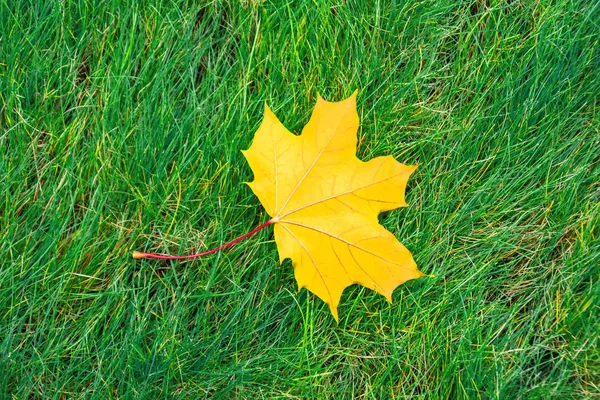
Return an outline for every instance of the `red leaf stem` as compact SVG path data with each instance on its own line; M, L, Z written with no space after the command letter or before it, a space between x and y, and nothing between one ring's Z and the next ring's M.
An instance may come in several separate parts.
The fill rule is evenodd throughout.
M275 222L272 218L270 220L258 226L252 230L245 234L229 242L211 250L196 254L188 255L177 256L158 254L138 252L139 251L134 251L132 255L134 259L147 258L160 259L175 260L188 259L200 257L214 253L231 246L250 236L254 234Z

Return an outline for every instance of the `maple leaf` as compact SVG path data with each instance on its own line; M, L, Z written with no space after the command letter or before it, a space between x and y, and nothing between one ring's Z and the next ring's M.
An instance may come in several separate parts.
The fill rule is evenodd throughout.
M307 288L328 304L335 319L339 321L337 309L343 290L350 285L357 283L381 293L391 303L393 290L405 281L424 276L417 268L410 252L388 231L378 223L378 213L406 206L404 195L407 181L417 167L403 165L390 156L380 157L364 162L356 158L358 119L355 94L341 102L327 102L319 96L311 118L300 136L293 135L281 123L266 105L264 118L249 149L243 152L254 173L254 181L248 183L265 208L271 219L243 235L218 247L200 253L187 255L168 255L133 251L133 258L148 258L174 260L189 259L209 255L231 246L273 224L280 260L291 258L299 289Z
M391 303L393 290L405 281L424 276L417 268L410 252L388 231L378 221L378 213L405 206L405 188L410 175L418 167L403 165L390 156L380 157L364 162L356 158L357 132L359 121L356 106L356 93L341 102L327 102L319 96L310 120L298 137L288 131L266 105L263 120L249 149L243 152L254 174L254 181L248 184L271 217L270 223L274 224L274 234L281 261L291 258L298 289L307 288L328 304L335 319L339 321L337 308L344 288L356 283L377 291Z

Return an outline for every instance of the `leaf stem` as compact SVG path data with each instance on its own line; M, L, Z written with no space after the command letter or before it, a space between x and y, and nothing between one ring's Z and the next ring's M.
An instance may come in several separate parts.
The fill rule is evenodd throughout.
M258 226L252 230L245 234L231 241L211 250L196 254L176 256L159 254L147 253L136 251L134 251L132 255L134 259L148 258L159 259L174 260L178 260L195 258L200 257L214 253L231 246L252 235L272 224L276 222L276 219L271 219L266 222Z

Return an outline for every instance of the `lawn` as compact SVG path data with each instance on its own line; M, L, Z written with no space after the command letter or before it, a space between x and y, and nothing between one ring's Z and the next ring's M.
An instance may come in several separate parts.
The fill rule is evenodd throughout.
M319 1L144 2L46 1L0 0L0 398L304 398L577 399L600 397L600 244L598 226L600 219L600 3L586 0L499 1L495 0ZM240 151L248 148L261 121L265 101L291 132L299 133L308 120L318 93L331 102L346 98L358 88L359 157L364 160L390 154L403 163L421 165L407 184L407 207L382 214L379 221L411 250L419 267L428 276L397 287L390 305L382 295L356 285L343 292L337 324L325 303L306 290L297 291L290 259L280 265L271 227L222 252L190 261L132 260L132 250L177 254L206 251L242 235L269 218L246 183L253 175Z

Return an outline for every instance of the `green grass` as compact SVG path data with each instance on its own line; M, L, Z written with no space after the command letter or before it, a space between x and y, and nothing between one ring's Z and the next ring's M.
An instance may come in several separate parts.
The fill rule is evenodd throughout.
M494 1L415 0L388 2L337 1L325 7L324 2L163 2L123 5L119 2L74 1L56 2L0 0L0 389L6 398L393 398L513 399L590 398L600 395L599 223L600 217L600 4L587 0ZM240 151L249 146L266 101L289 129L297 133L308 120L318 92L329 100L340 100L359 88L359 157L364 159L391 154L403 163L421 165L408 184L409 207L383 214L380 221L412 251L421 270L432 276L400 285L390 306L382 296L356 285L346 290L340 304L340 324L336 324L324 303L305 290L297 293L290 260L280 266L271 227L223 252L187 263L131 259L132 250L177 253L204 251L241 235L267 219L261 204L245 184L253 176Z

